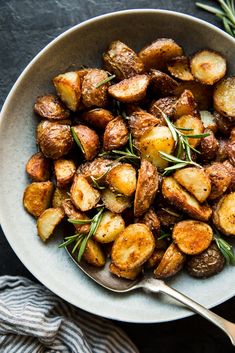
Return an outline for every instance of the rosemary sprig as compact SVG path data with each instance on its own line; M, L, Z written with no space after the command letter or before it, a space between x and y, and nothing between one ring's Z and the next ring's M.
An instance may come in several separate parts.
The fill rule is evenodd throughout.
M116 75L112 75L110 76L105 79L100 81L95 87L96 88L98 88L103 85L112 80L116 77Z
M96 178L92 176L90 177L92 181L94 187L100 190L106 189L105 188L105 186L100 185L99 182L100 177L98 178ZM103 173L105 174L108 172Z
M74 127L71 127L71 131L73 138L80 149L84 154L85 152L80 140L77 135L74 129Z
M227 265L234 265L235 267L235 256L232 245L231 245L226 241L222 238L219 232L216 228L212 228L214 229L214 239L219 249L224 257L226 261Z

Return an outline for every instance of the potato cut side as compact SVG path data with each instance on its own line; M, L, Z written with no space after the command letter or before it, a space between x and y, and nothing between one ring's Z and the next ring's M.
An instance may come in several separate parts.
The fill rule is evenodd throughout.
M76 166L73 160L59 159L55 161L54 162L54 170L57 183L57 186L61 188L65 187L65 186L71 182L73 178L76 171Z
M37 220L37 228L39 237L45 242L49 238L53 235L54 230L59 223L61 222L64 217L64 212L62 208L49 208L43 212L39 217Z
M189 81L194 80L194 78L191 72L189 63L189 59L185 56L179 56L172 59L168 62L167 68L171 75L178 79L182 80L183 81Z
M226 60L222 56L222 55L214 51L210 50L201 50L195 54L192 58L190 62L191 71L194 77L203 84L212 85L218 81L223 78L226 72Z
M55 208L63 207L63 202L67 199L69 199L68 191L67 189L63 189L56 187L56 188L53 195L52 200L52 207Z
M235 192L233 192L229 194L222 197L217 205L213 215L213 221L216 226L223 234L228 235L235 236Z
M216 133L218 129L216 122L215 116L210 112L206 110L202 110L200 111L200 115L204 128L207 129L208 129Z
M209 200L214 200L221 196L225 193L229 186L231 182L231 175L230 171L226 168L226 166L221 163L212 163L211 165L205 168L205 171L209 178L211 182L211 192L209 196Z
M42 96L38 97L35 103L34 108L34 112L40 116L40 117L45 118L52 121L63 120L68 118L70 114L69 110L68 110L57 96L53 95L44 95L46 96Z
M224 79L216 85L214 92L213 98L214 102L214 106L215 110L216 110L224 116L229 117L235 119L235 99L234 101L235 93L235 77L229 77L225 79Z
M176 171L173 176L176 181L181 185L190 193L201 203L205 201L208 197L210 193L211 189L211 185L210 180L208 176L203 169L198 168L194 167L190 167L188 168L184 168Z
M128 135L129 133L128 128L126 123L121 117L117 117L108 123L105 129L103 139L103 147L105 151L110 151L114 149L118 149L124 146L125 146L128 141Z
M186 89L183 92L175 104L174 118L176 119L182 117L180 116L189 115L198 117L199 115L197 108L197 104L195 99L191 91Z
M99 267L103 267L105 264L106 260L105 255L102 249L98 243L91 239L89 239L86 245L86 247L82 258L88 263L94 266Z
M154 272L154 276L159 279L162 279L170 277L174 275L181 270L185 261L186 257L173 242L172 244L168 247L163 256L160 263Z
M67 217L71 220L87 220L89 219L87 215L86 214L82 212L77 210L73 204L70 199L67 199L62 202L62 206L65 213ZM86 234L89 232L90 228L90 224L75 224L76 223L73 224L76 230L81 233Z
M194 116L190 115L184 115L180 118L176 120L175 124L178 128L182 128L193 129L190 131L184 131L182 132L186 135L199 135L204 133L204 127L202 121L198 118ZM188 143L189 141L190 146L194 147L198 146L201 140L201 138L194 138L190 137L192 138L188 138Z
M26 165L26 171L29 176L33 181L38 182L48 181L50 174L50 163L48 159L40 152L37 153L31 156Z
M125 223L121 215L113 213L109 211L106 211L103 215L103 216L99 225L94 235L94 239L98 242L103 243L109 243L114 241L118 235L119 234L123 231L125 227Z
M35 217L39 217L47 208L49 208L54 188L53 183L49 181L45 182L34 182L26 187L23 197L23 204L26 210Z
M144 74L142 75L137 75L127 79L125 79L116 84L113 85L109 87L108 91L111 96L121 102L126 103L132 103L140 101L145 97L150 78L146 75Z
M106 177L106 181L108 184L111 190L115 192L120 193L126 196L130 196L135 192L136 186L136 172L134 168L130 164L124 163L111 168Z
M148 269L152 268L156 268L160 263L164 255L165 251L166 250L160 249L155 249L150 258L147 260L146 265L146 266Z
M129 120L128 120L131 131L133 137L138 140L142 135L153 127L160 124L161 120L153 115L148 113L145 111L135 111L129 116Z
M155 244L154 236L147 226L139 223L135 223L128 226L123 232L119 234L114 243L112 250L112 260L115 265L122 270L130 270L135 269L139 267L150 258L154 250Z
M171 95L178 85L178 82L176 81L171 77L165 73L158 70L152 69L150 71L150 81L152 88L156 94L157 94L164 97L165 96L167 96Z
M152 163L158 168L163 169L168 166L168 162L161 158L159 151L164 152L169 154L173 154L175 144L171 132L168 127L164 126L156 126L151 129L144 134L140 139L138 144L138 148L140 152L143 159L146 159Z
M86 211L90 210L95 207L98 202L100 198L100 193L90 185L88 181L83 176L77 175L74 179L72 186L70 190L71 195L71 199L73 203L78 209L82 211Z
M162 193L165 199L169 202L175 207L184 212L194 219L204 221L208 221L212 214L212 210L208 205L199 203L194 196L191 195L181 187L179 183L172 177L167 177L163 179L162 188Z
M122 196L119 194L113 192L109 189L105 189L101 194L101 198L104 204L107 209L114 213L121 213L127 208L131 206L131 198L126 196Z
M189 255L195 255L200 253L208 248L210 244L213 239L213 231L211 227L206 223L193 220L186 220L178 223L174 226L173 230L172 237L174 241L182 252Z
M111 263L109 267L110 272L118 277L127 279L131 280L135 280L137 277L141 272L142 268L140 267L135 269L129 270L122 270L119 268L113 263Z
M104 80L108 79L108 74L105 70L99 69L89 69L89 70L82 80L82 101L84 105L86 108L99 107L105 107L108 103L108 93L107 95L109 84L110 86L110 82L103 83Z
M57 92L61 99L71 111L77 111L80 103L81 93L81 85L80 78L79 74L75 71L73 72L68 72L57 76L53 79L53 83Z
M73 130L82 147L82 151L84 155L86 160L91 160L98 154L100 145L99 138L98 134L92 129L84 125L80 124L73 127Z
M114 117L112 113L110 111L103 108L96 108L94 109L93 109L83 113L81 118L87 123L93 127L99 129L105 129L105 128L110 121L114 119Z

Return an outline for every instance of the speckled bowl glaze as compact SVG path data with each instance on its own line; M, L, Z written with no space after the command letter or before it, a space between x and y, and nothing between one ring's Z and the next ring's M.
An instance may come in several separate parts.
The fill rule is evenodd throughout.
M127 322L144 323L162 322L187 317L191 312L175 302L164 296L154 296L145 294L141 291L125 295L120 295L109 292L94 283L82 273L77 268L63 249L58 249L58 244L62 241L59 236L46 244L42 243L36 233L35 220L26 213L22 205L22 196L25 186L29 181L25 173L25 164L28 159L36 150L34 135L37 119L34 115L32 109L35 98L41 94L53 91L51 80L57 74L72 68L78 68L83 64L93 67L101 65L101 55L111 41L120 39L136 50L159 37L170 37L174 39L185 48L186 53L190 54L201 48L207 47L220 51L228 60L230 72L235 73L235 40L217 28L205 22L183 14L159 10L132 10L108 14L95 18L80 24L68 30L53 41L34 58L21 75L12 89L4 105L1 113L0 136L0 186L1 190L0 203L0 219L3 230L9 242L16 254L32 274L47 287L59 296L78 307L98 315ZM226 300L235 294L234 280L235 276L235 267L228 267L222 273L206 280L196 280L182 273L169 281L171 285L197 301L207 307L212 307Z

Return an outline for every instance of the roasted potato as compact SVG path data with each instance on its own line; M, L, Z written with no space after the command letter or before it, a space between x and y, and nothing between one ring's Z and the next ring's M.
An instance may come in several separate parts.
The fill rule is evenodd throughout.
M160 96L167 96L172 94L178 85L178 82L176 81L171 77L165 73L158 70L152 69L150 71L150 81L153 91Z
M119 162L112 160L104 158L97 158L92 161L93 162L88 162L81 164L77 170L77 174L79 175L83 175L91 184L93 181L92 179L97 179L100 186L106 185L105 184L107 172L114 166L119 164Z
M128 120L131 131L133 137L138 140L142 135L153 127L160 124L160 119L159 119L153 115L148 113L145 111L135 111L129 116L129 120Z
M130 196L135 192L136 188L136 172L132 165L127 163L123 163L113 167L110 170L107 174L106 178L106 182L107 182L111 190L117 193L119 193L126 196Z
M227 157L230 163L235 167L235 142L227 143L225 147L226 149Z
M60 158L68 153L71 149L73 145L73 140L69 125L64 125L57 123L44 120L40 123L37 128L36 134L37 142L42 152L45 156L49 158L56 159Z
M170 277L174 275L181 270L185 261L186 257L178 248L174 243L171 243L171 244L167 249L164 254L159 265L158 266L154 271L154 276L159 279L162 279Z
M45 182L34 182L28 185L25 189L23 197L23 204L26 210L35 217L39 217L50 205L51 199L53 192L54 189L53 184L50 180Z
M116 214L109 211L106 211L103 215L99 225L93 237L97 242L104 243L109 243L115 241L115 240L119 234L123 231L125 227L125 223L121 215L120 214Z
M105 129L103 139L103 147L105 151L112 151L110 150L115 149L122 148L128 141L128 130L127 126L125 122L121 117L117 117L108 123Z
M79 74L75 71L71 72L67 72L63 74L61 74L57 76L53 79L53 83L57 92L57 93L61 99L70 110L74 111L78 110L79 104L80 104L81 94L81 83Z
M180 221L182 217L181 216L178 212L173 209L168 207L164 208L161 208L156 211L157 216L160 222L160 225L165 227L168 228L172 228L172 227L175 223Z
M136 75L137 74L141 74L145 72L145 69L143 63L136 53L124 43L120 41L115 41L110 44L108 49L103 55L103 59L105 67L107 70L115 75L117 79L122 80Z
M38 234L42 241L46 242L45 241L52 236L55 229L58 224L62 221L64 217L64 213L63 209L59 207L60 208L49 208L44 211L39 217L37 220L37 228Z
M106 261L104 252L103 251L99 244L92 239L89 239L86 245L85 251L84 251L83 255L83 259L88 263L94 266L98 267L102 267L104 266Z
M38 182L48 181L50 174L50 163L48 159L40 152L37 153L31 156L26 165L26 171L28 175L33 181Z
M82 148L82 151L86 160L89 161L91 160L98 154L100 145L99 138L98 134L92 129L84 125L80 124L80 125L73 126L72 130L76 135L76 136L80 143Z
M218 111L218 112L226 117L231 117L229 118L235 119L235 104L234 100L235 92L235 77L228 77L219 82L216 86L214 92L213 97L214 105L214 109Z
M63 207L63 202L68 199L69 199L68 191L65 189L61 189L57 187L56 188L53 194L52 201L52 207L55 208Z
M41 117L52 121L63 120L68 118L70 114L69 110L68 110L57 96L50 94L48 95L38 97L34 105L34 112L40 116Z
M194 78L191 72L189 63L189 59L185 56L178 56L168 61L167 68L171 75L178 79L182 80L183 81L190 81L194 80Z
M211 192L209 196L209 200L213 200L219 197L224 194L224 193L228 188L230 184L231 180L231 176L227 168L221 163L213 163L213 164L205 168L205 171L209 178L211 182Z
M112 113L110 111L103 108L97 108L93 109L83 113L81 118L87 123L93 127L99 129L104 130L109 122L114 119L114 117Z
M219 145L218 149L216 153L216 156L215 161L218 162L223 162L228 159L226 147L228 142L229 141L222 138L219 138L218 141Z
M175 207L184 212L193 218L202 221L208 221L212 214L212 210L208 205L204 204L200 204L195 198L182 188L178 182L172 177L167 177L163 179L162 188L162 193L165 199L171 204Z
M62 206L65 213L68 218L72 220L88 220L88 216L84 213L80 211L77 210L73 204L70 199L66 199L62 202ZM90 228L90 224L73 224L77 232L81 233L86 234L89 232Z
M227 169L231 177L231 181L227 190L230 192L231 192L235 191L235 167L227 160L223 162L223 164Z
M175 123L176 127L181 128L193 129L190 131L184 131L184 134L187 135L199 135L204 133L204 127L201 120L198 118L194 116L190 115L184 115L177 119ZM190 137L189 139L188 137L188 141L190 145L190 146L194 147L198 146L201 140L201 138L194 138Z
M235 121L233 121L227 117L223 116L223 115L216 111L214 111L213 114L214 119L217 126L218 132L228 137L229 136L230 136L232 129L235 123Z
M149 259L153 252L154 251L155 243L154 237L148 227L143 224L139 223L134 224L130 225L121 232L116 239L113 244L111 257L112 257L112 261L116 266L122 270L130 270L138 268L145 262Z
M206 110L201 110L200 113L200 117L202 121L204 128L207 129L211 130L214 133L216 133L218 129L218 128L215 117L212 113Z
M54 161L54 171L57 184L57 185L59 188L63 188L70 183L71 183L73 178L76 171L76 166L73 160L63 159L59 159Z
M113 263L111 263L109 267L110 272L115 275L119 277L131 280L135 280L137 277L141 272L142 268L141 267L135 268L137 269L127 270L122 270L119 268Z
M207 278L212 276L220 272L223 268L225 264L225 259L221 252L218 248L216 244L213 242L206 250L199 254L191 257L187 260L186 268L189 274L190 275L197 278Z
M95 207L98 202L100 198L100 194L98 190L94 189L89 183L86 178L81 175L76 175L73 181L72 187L71 187L70 191L71 195L71 199L73 203L78 209L82 211L86 211L90 210Z
M159 110L165 114L169 117L171 117L174 115L175 111L175 105L177 101L177 98L175 97L164 97L152 102L152 103L150 106L149 113L155 116L161 120L161 125L166 125L166 123L161 119L161 115L159 115Z
M166 69L167 63L169 60L175 57L183 55L183 51L182 48L171 39L165 38L160 38L144 48L139 52L139 56L145 66L148 70L152 68L159 69L159 70Z
M211 185L210 180L208 176L205 171L201 168L193 167L189 167L187 168L183 168L176 171L173 176L176 181L182 186L200 202L202 203L203 202L207 199L210 194L211 190Z
M205 137L201 139L200 147L201 157L205 163L206 162L207 162L215 159L216 157L217 152L219 148L219 143L217 139L215 137L214 133L208 129L207 129L203 132L206 133L210 133L210 135Z
M153 208L149 208L147 212L145 213L143 217L139 222L140 223L142 223L146 225L154 235L158 235L160 232L160 221L156 213Z
M216 207L213 214L213 221L215 225L223 234L228 235L235 236L235 192L226 195L221 198Z
M126 196L122 196L113 192L109 189L104 189L101 194L101 198L104 204L107 209L114 213L121 213L127 208L131 206L131 198Z
M226 60L222 56L222 55L217 52L207 49L199 51L191 58L190 63L191 71L194 77L199 81L204 84L209 85L213 85L218 81L225 76L226 70Z
M103 70L99 69L90 69L86 75L84 76L82 84L82 101L84 105L88 108L95 107L104 107L107 105L108 101L108 88L110 84L110 82L105 83L101 84L101 83L109 77L107 72Z
M148 269L152 268L156 268L160 263L164 255L165 251L166 250L160 249L154 249L154 251L151 256L147 261L145 265Z
M174 119L180 118L180 117L185 115L189 115L197 117L199 116L199 113L197 109L197 104L193 95L191 91L185 89L175 104L174 117Z
M135 196L134 203L134 215L137 217L141 216L148 210L150 206L153 202L158 188L158 175L157 168L153 164L148 161L143 159L141 162L140 168L138 172L138 177Z

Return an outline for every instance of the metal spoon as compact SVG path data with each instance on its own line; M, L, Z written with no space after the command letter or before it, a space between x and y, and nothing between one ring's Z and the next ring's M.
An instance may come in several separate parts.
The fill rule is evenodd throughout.
M82 261L79 264L67 248L66 249L69 255L80 269L88 276L98 284L107 289L114 292L119 293L124 293L129 292L133 290L141 288L146 292L159 293L163 293L168 295L187 306L192 310L205 318L210 321L217 326L227 334L231 341L235 347L235 324L217 315L204 307L193 300L167 285L161 280L156 279L151 275L147 274L133 281L122 279L114 276L110 273L109 268L109 260L103 268L98 268L90 265Z

